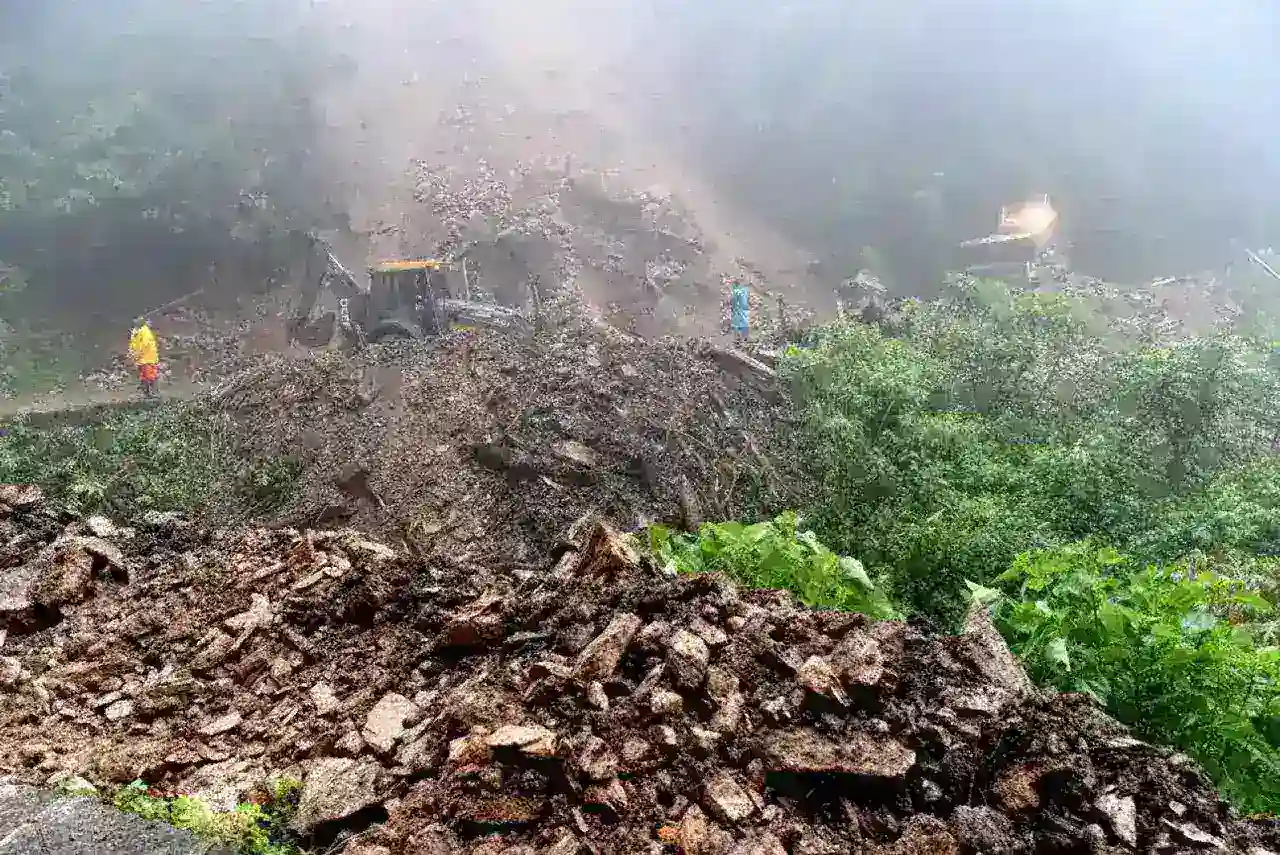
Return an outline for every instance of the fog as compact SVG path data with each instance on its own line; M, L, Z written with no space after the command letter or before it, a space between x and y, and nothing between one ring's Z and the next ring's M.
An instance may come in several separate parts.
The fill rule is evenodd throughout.
M266 250L226 237L243 224L245 191L270 199L275 211L263 234L349 223L357 231L413 202L395 184L410 160L434 152L437 116L484 81L486 97L511 105L523 125L510 157L575 155L585 162L618 161L638 184L661 184L682 195L726 256L788 255L771 269L796 270L794 259L820 261L821 276L837 279L857 271L871 246L897 288L927 294L958 259L956 243L992 231L1000 204L1048 192L1061 212L1063 234L1078 270L1126 281L1224 266L1233 244L1270 245L1277 234L1275 122L1280 71L1270 43L1280 13L1259 0L1026 3L1001 0L810 0L749 9L738 3L621 0L606 7L583 0L481 0L468 4L375 0L96 0L1 0L0 69L7 86L0 109L0 177L24 194L0 213L0 260L27 270L50 311L93 281L95 314L176 295L239 267L239 288L273 266ZM84 162L14 183L19 173L69 157L85 116L120 115L121 132L99 139L96 157L136 169L88 210L61 210L49 187L90 181ZM135 157L122 150L142 136L158 151ZM128 182L144 176L146 188L130 194ZM496 157L477 140L475 156ZM163 210L158 223L136 213Z

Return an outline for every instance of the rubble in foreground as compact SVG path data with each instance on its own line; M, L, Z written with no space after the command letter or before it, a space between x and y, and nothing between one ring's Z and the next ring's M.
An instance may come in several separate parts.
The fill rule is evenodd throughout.
M257 530L219 535L158 515L127 529L102 520L56 520L31 488L0 487L0 629L9 634L0 659L0 773L45 786L74 773L102 785L140 779L229 805L273 774L298 775L306 781L294 828L307 840L354 855L469 852L490 855L681 852L691 855L817 855L821 853L1280 852L1280 833L1272 822L1238 820L1184 757L1136 741L1083 696L1037 694L981 611L958 637L929 636L902 622L871 623L861 615L807 610L779 591L742 591L717 576L673 578L650 566L602 521L583 521L545 568L510 571L438 557L415 558L349 531Z

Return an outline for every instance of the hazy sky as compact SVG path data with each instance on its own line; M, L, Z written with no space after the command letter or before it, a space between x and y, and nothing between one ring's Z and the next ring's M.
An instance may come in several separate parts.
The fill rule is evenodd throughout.
M913 284L926 282L953 257L954 243L990 231L1001 203L1048 191L1062 210L1064 235L1076 242L1076 261L1089 272L1136 278L1222 265L1233 237L1253 244L1278 242L1276 131L1280 69L1273 45L1280 13L1264 0L1061 0L1052 3L1006 0L815 0L752 6L715 0L693 3L670 0L480 0L465 5L413 0L228 0L222 7L198 0L0 0L0 32L40 19L60 22L42 31L84 51L49 50L41 74L103 74L79 61L84 54L121 56L121 67L141 69L159 31L180 32L198 19L206 46L226 39L228 82L256 95L261 81L235 81L235 49L251 37L275 39L285 53L302 28L316 23L328 50L353 52L358 63L430 53L437 39L462 38L476 54L476 71L508 74L533 92L542 70L553 68L631 124L622 131L663 147L747 215L765 222L835 268L854 266L857 249L872 244ZM348 40L342 22L377 34L375 41ZM182 60L157 48L151 74ZM209 10L226 7L225 27L209 26Z

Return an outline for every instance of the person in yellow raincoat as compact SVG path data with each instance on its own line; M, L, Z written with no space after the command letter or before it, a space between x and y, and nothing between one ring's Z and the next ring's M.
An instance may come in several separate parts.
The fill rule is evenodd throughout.
M147 398L155 397L158 378L158 344L155 336L144 318L138 318L130 337L129 348L133 360L137 367L142 391Z

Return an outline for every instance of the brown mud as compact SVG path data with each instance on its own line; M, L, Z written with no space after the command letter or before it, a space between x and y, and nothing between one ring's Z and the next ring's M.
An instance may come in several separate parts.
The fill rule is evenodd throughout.
M141 779L229 804L275 772L305 779L296 831L321 849L364 855L411 853L806 853L1280 852L1280 833L1272 822L1236 818L1186 758L1139 742L1082 696L1036 693L981 611L958 636L932 636L901 622L870 623L860 615L806 610L782 592L745 592L719 577L672 578L633 553L630 543L596 520L582 520L535 569L408 553L349 531L258 530L219 533L156 514L132 527L56 517L33 488L0 489L1 625L7 636L0 665L0 771L42 785L74 772L101 784Z

